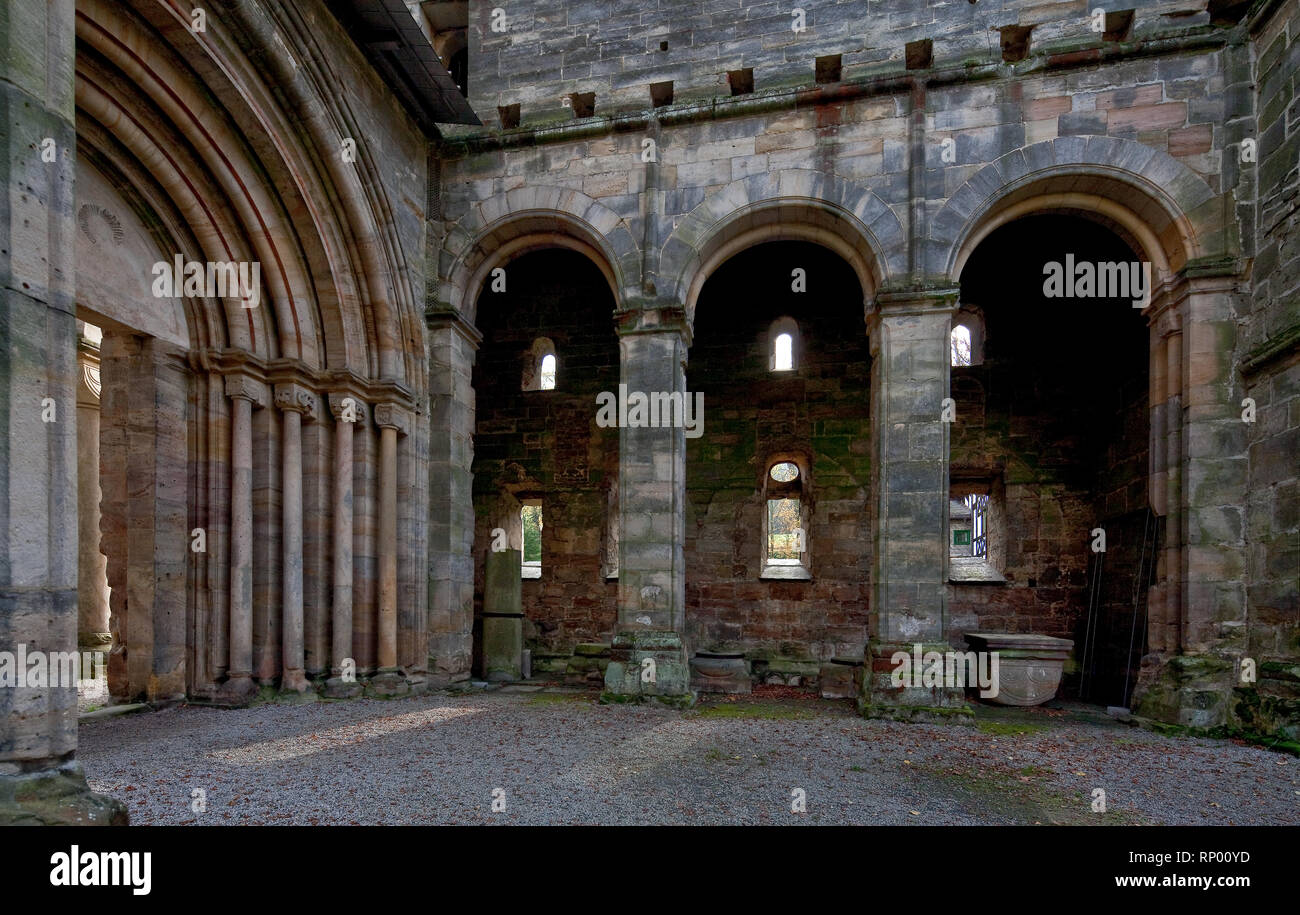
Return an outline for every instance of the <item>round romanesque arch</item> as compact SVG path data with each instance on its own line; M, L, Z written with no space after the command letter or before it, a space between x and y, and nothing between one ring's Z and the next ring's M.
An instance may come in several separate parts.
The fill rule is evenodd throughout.
M345 656L363 670L404 668L418 676L427 663L427 535L420 519L427 501L427 433L412 418L424 409L428 377L419 275L422 231L394 215L394 201L424 199L425 138L403 114L369 112L358 102L368 90L343 77L362 57L334 64L313 24L293 5L250 3L190 30L188 13L163 4L134 6L82 0L76 6L75 92L78 163L78 312L88 324L103 324L101 421L86 478L103 484L103 537L87 551L107 554L116 660L109 660L110 688L119 698L244 700L250 678L295 690ZM209 290L154 300L150 267L175 261L258 265L261 287L255 307ZM342 587L348 593L356 646L329 643ZM354 494L358 511L382 515L380 530L351 530ZM250 496L254 474L276 493L267 503ZM148 499L132 495L126 480L155 479ZM336 429L336 410L349 397L354 402L346 430ZM382 169L376 157L396 154L412 167ZM192 530L201 530L206 549L189 551ZM384 503L384 492L400 490L410 498ZM377 572L354 558L379 558ZM245 686L226 695L238 672Z
M579 191L552 186L521 187L475 204L448 232L441 254L439 276L443 287L439 297L470 323L474 322L478 294L493 270L525 252L550 247L568 248L584 254L602 271L618 303L637 295L636 282L640 272L641 252L626 221L611 209Z
M869 190L839 177L809 170L793 169L738 180L712 193L683 219L661 249L659 273L666 287L659 292L684 303L689 318L693 321L696 300L708 276L722 263L740 251L766 241L797 240L813 242L834 251L853 268L868 299L893 276L906 274L906 235L894 211Z
M1182 269L1188 261L1218 251L1224 243L1221 207L1208 183L1173 157L1136 141L1107 137L1063 137L1031 145L1004 155L977 172L952 195L932 221L927 246L927 274L958 278L967 259L983 239L998 227L1030 213L1072 213L1103 223L1150 259L1162 279Z

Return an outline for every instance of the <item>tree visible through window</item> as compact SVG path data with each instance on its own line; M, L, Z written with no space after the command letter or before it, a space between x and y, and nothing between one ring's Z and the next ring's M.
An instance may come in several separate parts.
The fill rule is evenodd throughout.
M799 466L791 461L780 461L770 466L765 484L765 499L763 577L807 579L807 541L803 481Z
M542 505L540 500L528 500L521 506L521 516L523 539L523 578L540 578L542 551Z
M800 503L798 499L768 499L768 559L799 560L801 552L801 541Z

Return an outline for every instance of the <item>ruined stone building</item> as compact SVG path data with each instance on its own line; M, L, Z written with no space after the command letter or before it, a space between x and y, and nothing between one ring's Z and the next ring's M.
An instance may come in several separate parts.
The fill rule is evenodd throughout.
M243 704L262 692L399 695L522 671L600 682L609 694L679 700L715 674L725 688L849 678L864 714L935 718L962 712L961 690L892 688L888 659L899 648L961 646L969 630L1041 633L1075 640L1066 694L1174 724L1297 736L1300 716L1300 4L1294 0L434 0L0 0L0 96L6 191L0 217L0 389L6 427L0 457L0 651L72 651L78 643L109 645L109 688L117 700ZM86 792L76 761L75 688L0 688L0 818L95 819L112 809Z

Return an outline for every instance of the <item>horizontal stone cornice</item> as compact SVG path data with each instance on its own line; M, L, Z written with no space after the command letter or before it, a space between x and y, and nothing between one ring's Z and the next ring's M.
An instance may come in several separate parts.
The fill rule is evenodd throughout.
M437 307L426 308L425 317L426 326L434 330L438 330L450 328L457 333L477 350L483 339L483 334L470 322L448 304L439 302Z
M221 377L239 376L253 379L269 387L284 385L297 385L317 393L340 390L352 391L360 400L371 402L393 402L415 412L420 412L412 390L400 382L389 379L367 379L349 370L314 371L300 361L284 359L266 360L243 350L230 348L217 350L213 349L189 352L188 362L191 369L206 371Z

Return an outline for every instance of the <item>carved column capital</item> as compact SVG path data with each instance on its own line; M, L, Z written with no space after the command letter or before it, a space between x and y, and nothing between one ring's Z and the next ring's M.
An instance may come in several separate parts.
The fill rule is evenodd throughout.
M344 390L345 391L330 392L327 396L329 409L336 421L344 421L360 423L366 420L369 408L361 396L352 391Z
M232 399L242 399L251 403L254 408L262 408L266 406L266 392L263 384L246 375L239 374L225 375L225 394Z
M283 411L300 413L307 420L315 419L317 414L317 398L314 393L298 384L290 383L276 384L274 391L274 398L276 407Z
M375 422L382 428L395 428L399 434L405 435L409 432L410 414L406 409L396 404L386 403L375 405L374 410Z

